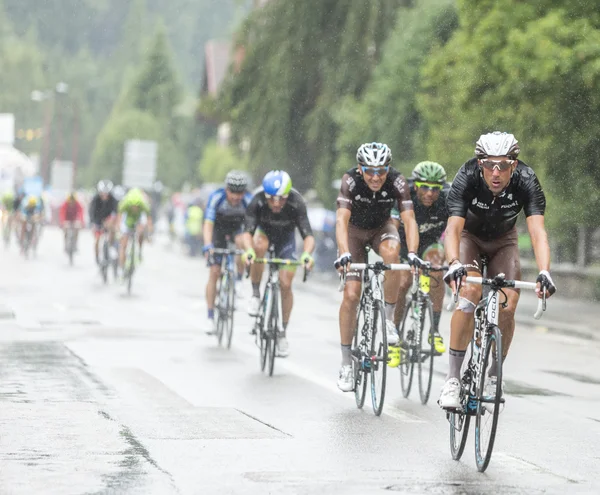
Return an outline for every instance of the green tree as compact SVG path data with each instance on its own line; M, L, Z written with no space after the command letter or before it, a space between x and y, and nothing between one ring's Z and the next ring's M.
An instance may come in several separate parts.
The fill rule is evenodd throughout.
M251 145L251 161L255 175L259 176L271 168L282 167L289 171L299 188L305 189L315 184L322 198L329 204L334 194L331 184L337 152L335 145L338 127L332 116L333 111L345 94L359 96L365 88L373 69L380 59L382 45L393 23L396 11L404 2L392 0L361 1L324 0L317 2L297 2L290 0L279 0L253 12L238 33L237 45L247 50L240 72L234 73L222 94L221 103L233 123L238 138L249 138Z
M454 170L473 153L473 145L479 134L496 129L512 131L522 143L522 159L532 166L540 176L550 199L548 219L554 238L570 244L576 236L577 225L596 226L600 208L600 172L596 164L599 160L600 88L600 18L595 5L579 2L569 3L548 1L531 4L510 0L478 2L472 0L459 2L460 28L449 43L431 55L424 69L418 104L427 121L429 130L427 151L441 161L454 162ZM573 198L587 198L579 202Z
M422 142L425 134L425 122L416 107L415 99L420 85L421 69L432 49L436 50L447 41L458 24L454 0L422 0L412 8L404 8L399 11L396 24L384 46L382 61L375 69L372 79L360 100L350 96L346 97L333 115L340 128L336 147L340 151L337 167L338 175L354 163L356 150L360 143L371 140L385 142L391 147L394 157L395 167L405 172L409 170L408 166L428 158Z
M213 141L206 144L204 148L202 157L198 165L198 173L203 182L211 183L222 182L227 174L230 170L247 170L248 166L248 160L237 153L230 147L220 145Z

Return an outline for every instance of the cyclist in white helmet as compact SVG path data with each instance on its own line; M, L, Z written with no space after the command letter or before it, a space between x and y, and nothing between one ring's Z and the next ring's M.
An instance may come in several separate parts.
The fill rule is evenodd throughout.
M100 180L97 185L97 192L93 198L89 206L90 222L92 226L95 238L94 249L96 263L99 264L99 241L103 229L105 229L109 235L110 246L113 246L115 238L115 231L118 203L117 199L112 195L113 183L109 180ZM116 248L111 247L111 255L116 259L117 255Z

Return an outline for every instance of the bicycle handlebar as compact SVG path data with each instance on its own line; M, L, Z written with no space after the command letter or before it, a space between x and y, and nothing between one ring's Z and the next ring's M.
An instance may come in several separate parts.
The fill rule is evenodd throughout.
M382 264L376 263L351 263L350 268L352 270L380 269L381 270L406 271L409 271L413 268L408 264Z
M237 249L216 248L211 249L213 250L209 250L214 254L221 254L230 255L228 254L237 255L241 255L245 252L243 250Z
M466 282L480 285L495 286L499 290L503 288L512 288L530 290L536 290L538 284L536 283L514 280L505 280L499 283L498 279L492 279L480 277L466 276ZM538 303L536 311L534 314L534 319L539 320L546 309L546 299L545 290L544 290L541 298L538 299ZM459 280L456 293L454 295L454 302L456 304L461 283ZM451 309L452 303L448 309Z
M302 266L304 269L303 282L306 282L309 272L308 265L302 263L301 261L289 259L271 258L257 258L253 259L254 264L255 263L270 265L285 266ZM250 264L247 264L246 271L246 278L250 277Z

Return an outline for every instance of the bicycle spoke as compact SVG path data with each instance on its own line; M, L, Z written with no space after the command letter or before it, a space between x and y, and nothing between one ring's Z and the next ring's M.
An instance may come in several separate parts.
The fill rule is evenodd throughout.
M415 338L416 334L415 330L419 322L415 318L414 304L411 297L406 303L399 333L400 341L404 343L407 348L405 352L401 352L401 363L399 367L402 393L405 398L409 396L412 384L414 369L414 357L416 350L416 345Z
M475 432L475 450L477 467L480 472L485 471L491 459L501 405L502 362L501 355L502 350L501 335L499 328L494 326L490 330L486 347L481 358L481 372L478 378L476 395L478 399ZM495 393L492 397L486 396L485 385L491 370L497 377L497 383ZM496 364L495 368L491 369L494 362Z
M373 411L378 417L381 413L383 408L385 396L388 354L387 343L386 319L382 301L374 301L373 306L373 320L371 350L370 354L371 364L371 387Z
M427 297L420 307L422 313L419 320L418 359L418 378L421 403L426 404L429 398L432 384L434 357L435 353L434 340L432 333L433 325L433 310L431 300Z

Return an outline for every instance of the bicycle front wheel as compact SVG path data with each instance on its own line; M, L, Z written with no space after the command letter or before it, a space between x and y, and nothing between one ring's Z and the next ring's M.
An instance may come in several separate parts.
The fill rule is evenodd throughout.
M401 387L403 395L406 399L409 396L411 389L414 370L414 358L416 350L415 337L415 331L416 325L414 304L418 303L411 298L406 303L402 320L399 331L399 338L401 343L404 343L407 348L404 354L401 349L401 363L399 366Z
M269 376L273 375L276 354L278 330L278 291L273 289L271 300L270 321L268 325L269 343L268 342L269 364Z
M488 329L488 338L486 349L482 349L483 354L481 358L482 364L478 378L476 394L478 398L475 429L475 454L478 471L483 472L485 471L491 459L501 405L504 400L502 396L502 345L500 329L495 325ZM485 384L490 372L497 377L497 381L494 396L486 396Z
M216 334L219 346L223 345L222 344L227 315L226 304L227 276L223 275L220 280L217 290L217 301L215 315L217 319L216 326Z
M432 333L433 329L433 309L431 300L427 297L421 304L419 338L419 345L418 376L420 398L423 405L427 404L430 395L432 383L434 358L435 353L434 340Z
M267 360L268 338L267 328L268 322L266 322L267 314L267 304L269 304L269 298L270 290L268 286L267 287L261 303L261 305L255 326L257 337L259 339L260 361L261 371L265 370Z
M226 322L227 342L227 348L230 349L232 340L233 330L234 313L235 295L235 283L234 279L230 274L228 278L227 299L227 318Z
M361 304L357 313L357 318L352 348L352 363L354 386L355 399L357 407L360 409L364 406L368 377L363 368L362 358L367 355L366 351L369 347L369 343L363 340L371 337L364 329L366 320L364 308Z
M373 310L371 348L370 356L371 376L371 390L373 410L376 416L380 415L382 411L385 397L388 354L386 324L386 320L383 303L382 301L374 301Z

